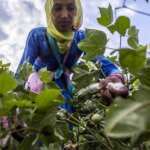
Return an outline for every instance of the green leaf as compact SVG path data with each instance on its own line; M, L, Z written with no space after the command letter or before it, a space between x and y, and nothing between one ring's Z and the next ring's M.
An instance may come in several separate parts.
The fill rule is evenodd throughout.
M149 121L150 104L150 100L144 101L126 101L120 98L118 98L114 104L109 107L108 113L106 116L106 120L105 133L109 136L113 137L114 138L122 138L132 136L135 134L137 134L147 129L147 126L149 126Z
M72 80L75 87L76 92L78 92L78 90L82 90L80 89L87 87L85 86L89 86L92 83L100 82L99 81L100 78L104 78L104 76L101 70L101 68L98 69L93 62L89 61L91 62L84 62L80 63L72 69L73 71L73 76Z
M40 76L40 79L44 82L46 83L49 82L52 74L52 72L46 70L48 69L44 68L42 70L41 68L39 72Z
M11 64L9 63L5 64L3 64L3 67L6 68L10 67Z
M138 28L137 30L135 26L131 26L128 30L128 33L129 37L137 37L139 32Z
M107 39L106 34L102 31L91 29L87 29L87 31L86 29L87 37L78 44L79 47L82 51L87 52L86 59L87 61L93 59L98 56L103 55L107 41Z
M150 67L150 58L147 58L146 62L146 66Z
M140 80L141 83L150 87L150 67L146 67L142 68L143 69L139 72L138 76Z
M109 56L111 57L107 56L107 59L116 64L118 63L117 58L117 56Z
M119 16L121 17L118 17L115 23L115 28L117 32L118 30L118 32L121 36L125 36L127 30L130 26L130 19L128 17L124 16Z
M2 61L0 59L0 67L2 67Z
M55 144L49 144L49 146L48 150L51 150L49 149L54 150L62 150L62 148L61 144L57 143L53 143Z
M58 143L49 144L49 146L48 150L62 150L62 145L57 142Z
M106 28L113 34L116 30L115 25L111 25Z
M47 82L45 85L44 83L43 90L50 89L59 89L60 91L60 89L56 83L57 82L51 81Z
M49 111L50 113L45 114L41 113L37 113L33 115L35 116L33 116L31 122L28 123L28 125L29 127L38 129L40 131L44 129L45 127L50 126L54 126L56 122L56 114L54 112L52 113ZM50 111L51 108L49 108Z
M144 146L146 150L148 150L150 148L150 144L148 149L147 147L146 149L145 145L147 141L148 143L150 140L150 131L145 131L147 132L144 132L139 135L138 136L135 140L133 144L134 145L139 145L139 143L143 143L144 142L143 146Z
M32 102L25 100L20 100L22 101L17 101L16 104L16 106L26 108L34 108L35 106Z
M106 26L110 25L113 21L113 15L112 6L109 4L108 8L99 8L100 10L101 17L97 19L99 23L100 24L104 26Z
M123 69L129 68L127 69L129 69L129 73L130 71L133 75L137 75L138 72L144 67L146 59L145 54L146 56L146 47L141 47L143 48L138 48L137 50L133 49L120 49L119 52L120 54L119 61Z
M75 79L73 76L73 80L75 85L76 92L77 91L88 86L92 83L95 83L99 82L100 77L101 78L103 78L103 74L102 74L101 70L94 70L96 71L92 71L89 73L85 73L79 76L75 76Z
M8 70L11 64L9 63L3 64L2 60L1 62L0 60L0 70L6 71L7 70Z
M46 146L44 145L39 149L42 150L48 150L50 149Z
M9 91L14 89L16 86L16 82L10 74L6 72L2 72L0 75L0 94L3 94Z
M136 48L134 49L138 48L138 44L139 42L137 38L133 37L129 37L128 39L128 43L131 48Z
M129 35L128 42L129 46L133 48L137 48L139 43L138 36L139 31L138 28L137 30L135 26L131 26L128 30L128 37Z
M37 136L32 134L30 135L26 135L25 139L20 143L17 149L18 150L35 150L32 144L32 143L36 137Z
M139 87L139 91L138 89L137 91L133 93L132 99L138 101L144 101L149 99L150 97L150 87L144 86L146 85L142 85Z
M55 135L56 135L62 140L66 140L64 139L68 140L71 136L72 134L68 129L68 127L66 122L61 122L57 121L55 125Z
M44 144L45 143L48 147L49 144L55 143L58 142L56 143L60 142L60 140L58 136L56 134L55 136L55 131L53 127L51 126L46 126L42 131L40 135L39 141L40 140L41 142L42 140Z
M84 63L81 63L77 65L73 68L72 67L73 74L74 72L73 79L74 80L75 80L81 77L85 74L89 74L89 70L88 66Z
M1 99L0 100L0 116L6 115L10 114L14 112L13 108L15 107L17 102L15 98L14 99L10 93L8 94L3 95Z
M33 71L32 66L28 61L27 59L22 66L21 65L18 72L18 76L17 74L16 78L19 85L21 84L22 85L27 81L29 76Z
M59 96L60 92L60 90L54 89L48 89L50 90L45 90L40 93L36 98L36 103L39 109L43 110L43 111L47 109L52 109L52 107L55 107L62 103L62 101L58 100L57 97Z

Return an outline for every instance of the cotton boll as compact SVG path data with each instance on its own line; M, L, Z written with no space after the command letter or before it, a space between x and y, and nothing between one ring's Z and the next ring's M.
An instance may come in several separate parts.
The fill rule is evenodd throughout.
M112 89L112 88L116 90L119 90L124 87L124 84L120 83L122 82L114 83L110 82L109 84L108 82L107 89Z

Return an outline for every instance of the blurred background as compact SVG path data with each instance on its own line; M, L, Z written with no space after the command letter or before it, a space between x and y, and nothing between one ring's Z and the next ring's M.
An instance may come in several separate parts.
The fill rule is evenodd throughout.
M46 28L46 21L44 7L45 0L1 0L0 11L0 59L5 63L11 63L10 70L15 71L20 60L25 46L27 36L31 29L36 27L45 26ZM139 40L140 44L146 45L150 45L150 2L147 2L147 0L91 0L81 0L83 8L84 16L83 24L81 28L84 29L86 28L102 30L108 33L108 38L110 38L108 45L108 47L115 48L119 48L119 38L116 32L113 37L106 29L98 24L96 18L100 17L99 7L107 7L110 3L112 6L114 11L114 15L116 18L121 15L128 16L131 20L131 25L135 25L139 30ZM126 46L126 42L124 42L122 46ZM147 56L149 56L149 48L148 50ZM110 53L106 52L106 55Z

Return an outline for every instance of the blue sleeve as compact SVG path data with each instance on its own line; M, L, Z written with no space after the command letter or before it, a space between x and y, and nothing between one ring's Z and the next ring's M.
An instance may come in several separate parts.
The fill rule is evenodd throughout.
M113 75L111 74L118 73L122 73L118 70L117 66L108 60L103 56L98 56L100 57L96 57L93 61L93 62L97 62L97 61L101 63L102 65L102 70L105 75L106 76Z
M26 60L28 60L30 64L34 65L34 63L36 59L37 57L38 59L38 45L37 41L34 36L33 31L33 29L29 34L27 39L26 42L25 48L21 59L16 71L15 76L19 75L18 74L18 72L20 68Z

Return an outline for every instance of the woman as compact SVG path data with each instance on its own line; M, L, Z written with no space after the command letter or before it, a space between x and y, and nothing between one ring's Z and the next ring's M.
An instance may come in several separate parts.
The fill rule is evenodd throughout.
M83 53L78 47L79 42L86 37L85 32L79 29L82 23L82 9L81 5L80 0L47 0L45 6L47 21L47 28L42 27L33 29L30 33L27 40L25 49L21 60L18 68L23 64L25 60L29 59L29 61L33 66L35 73L31 74L26 84L26 88L29 87L31 91L35 93L39 93L41 89L43 84L40 79L38 72L42 67L47 67L47 70L54 72L54 76L53 76L52 80L56 82L58 86L62 89L62 93L66 101L61 106L69 111L67 112L72 112L71 106L67 102L68 96L72 97L72 85L70 79L69 69L74 66L75 66L79 58ZM123 78L116 66L107 60L103 55L99 57L95 58L94 62L98 63L102 63L102 69L104 74L108 77L100 82L100 90L105 97L111 98L111 89L109 92L105 90L108 83L111 82L115 83L117 82L124 83ZM116 91L112 90L112 94L117 93L117 95L127 95L127 89L124 85L122 88Z

